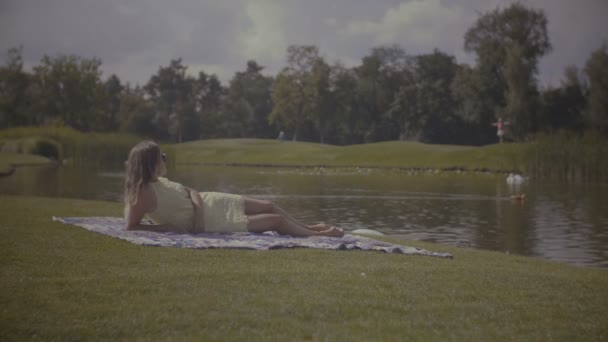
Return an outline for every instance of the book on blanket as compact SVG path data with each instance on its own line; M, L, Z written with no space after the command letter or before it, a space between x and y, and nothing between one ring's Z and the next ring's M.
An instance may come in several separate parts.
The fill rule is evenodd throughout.
M239 248L261 250L265 250L285 248L310 248L334 250L352 250L375 251L408 255L420 255L447 258L453 258L450 253L431 252L421 248L400 245L376 240L365 237L348 234L341 238L333 237L322 237L318 236L302 238L280 235L271 232L263 233L214 233L182 234L169 232L131 231L124 229L125 223L122 218L114 217L52 217L53 221L77 226L85 229L140 245L149 246L158 246L205 249L212 248Z

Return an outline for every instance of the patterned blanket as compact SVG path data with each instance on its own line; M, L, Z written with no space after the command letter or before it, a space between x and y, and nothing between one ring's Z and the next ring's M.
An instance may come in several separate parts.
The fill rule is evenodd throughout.
M124 219L115 217L53 217L53 221L75 225L99 233L131 242L138 245L204 249L211 248L239 248L261 250L298 247L337 250L355 250L378 251L411 255L421 255L448 258L452 258L451 254L432 252L419 248L393 244L364 237L347 234L343 238L327 237L313 237L301 238L279 235L273 232L269 232L261 234L253 233L207 233L195 234L163 233L147 231L128 231L124 229Z

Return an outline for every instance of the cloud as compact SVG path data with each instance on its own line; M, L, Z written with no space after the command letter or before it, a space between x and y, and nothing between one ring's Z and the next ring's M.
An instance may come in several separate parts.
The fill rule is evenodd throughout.
M421 47L435 47L442 36L452 36L454 32L450 32L450 27L459 23L463 19L459 7L449 8L445 6L438 0L413 0L415 1L404 2L393 8L389 8L379 21L351 21L344 30L345 33L356 36L371 36L375 44L392 44L401 42Z
M572 65L577 66L581 71L593 51L608 43L608 26L605 21L608 14L608 1L599 0L587 0L576 2L567 2L558 7L553 5L552 0L537 0L535 5L544 9L548 19L548 32L553 48L551 52L540 60L539 67L541 84L546 85L550 84L556 86L560 83L566 67Z
M220 80L222 79L227 80L231 78L236 70L228 70L226 66L221 64L184 64L188 67L187 72L190 76L191 75L196 78L201 71L208 75L216 75Z
M474 63L474 58L463 51L463 34L483 14L499 6L504 8L511 4L512 0L309 0L305 1L291 0L175 0L170 2L158 0L0 0L0 54L11 47L23 45L26 64L37 65L43 55L74 54L87 58L100 58L105 74L116 73L122 80L143 83L162 66L168 65L171 59L181 58L193 73L201 68L210 73L217 73L225 85L236 70L244 70L246 61L252 58L265 67L266 74L274 74L284 66L287 46L293 44L316 45L330 63L337 60L354 67L375 46L399 44L410 54L428 53L437 48L456 57L459 62ZM527 0L524 5L545 9L549 22L549 32L555 51L542 59L539 66L543 79L559 79L568 63L583 66L590 53L608 39L605 18L608 13L608 0L557 1L551 0Z
M245 6L245 14L249 24L240 34L239 41L241 47L240 54L244 59L252 59L264 63L279 63L284 59L287 43L282 28L285 25L284 20L285 11L280 2L272 1L250 1Z
M125 6L119 7L112 2L99 2L87 0L74 2L62 0L50 2L43 2L23 0L11 3L10 11L3 11L0 17L0 31L2 47L23 45L26 52L38 61L43 54L53 55L74 53L88 58L98 57L108 62L116 62L128 55L140 53L141 50L155 50L164 42L171 40L173 35L168 23L162 20L163 10L149 6L138 6L136 11L127 11ZM151 26L148 21L156 22Z

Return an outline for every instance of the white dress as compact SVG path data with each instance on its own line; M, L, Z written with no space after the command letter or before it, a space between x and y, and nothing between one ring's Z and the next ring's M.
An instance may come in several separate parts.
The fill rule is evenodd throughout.
M157 209L148 215L156 224L170 224L175 226L177 232L189 232L196 233L203 232L196 230L193 223L194 215L193 205L189 197L186 189L181 184L170 181L165 178L159 177L157 182L150 183L155 193L157 200ZM200 192L203 202L204 232L246 232L248 221L244 211L244 201L242 196L238 195L216 192Z

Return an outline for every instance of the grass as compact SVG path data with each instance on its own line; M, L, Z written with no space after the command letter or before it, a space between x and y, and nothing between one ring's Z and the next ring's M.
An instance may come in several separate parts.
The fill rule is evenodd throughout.
M285 250L263 251L224 250L197 250L138 246L72 226L51 222L51 215L72 216L121 215L119 203L67 199L0 196L0 340L42 339L47 340L121 339L136 340L310 340L431 340L498 341L563 340L599 341L608 338L608 273L604 270L584 268L518 256L409 241L404 244L453 253L454 260L355 251Z
M422 143L394 141L345 146L338 146L299 142L279 142L275 140L249 139L218 139L193 141L179 144L162 143L163 151L169 155L171 163L186 164L297 166L358 167L424 169L471 170L526 173L537 178L582 181L602 181L608 179L608 159L604 157L608 152L608 140L604 137L590 133L582 135L559 132L551 134L539 134L532 142L487 145L479 147L469 146L427 144ZM73 163L101 164L122 167L130 149L143 138L123 133L83 133L67 127L20 127L0 130L0 150L4 145L5 150L38 151L33 153L59 155ZM53 151L55 144L60 147L58 153Z
M538 135L527 154L527 161L529 172L537 178L549 178L572 181L597 180L602 179L608 181L608 139L597 134L589 133L577 135L566 132L560 132L549 135Z
M46 165L52 162L47 158L35 155L24 154L5 152L0 152L0 173L6 172L12 168L12 166L31 166Z
M313 166L349 166L372 167L429 168L461 168L469 170L479 169L500 170L520 170L524 167L523 160L526 144L507 144L479 147L448 145L434 145L411 142L395 141L346 146L337 146L309 143L280 142L272 140L244 139L218 139L197 141L173 145L177 155L177 164L203 163L218 164L296 165Z
M28 145L31 145L37 141L46 141L55 142L60 148L59 154L61 159L66 159L71 163L103 164L122 165L127 158L130 149L138 142L143 139L134 135L121 133L86 133L78 131L69 127L63 127L46 126L42 127L20 127L0 130L0 146L4 144L13 145L15 149L26 150Z

